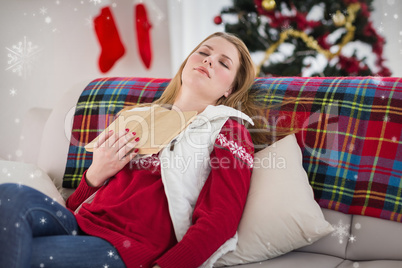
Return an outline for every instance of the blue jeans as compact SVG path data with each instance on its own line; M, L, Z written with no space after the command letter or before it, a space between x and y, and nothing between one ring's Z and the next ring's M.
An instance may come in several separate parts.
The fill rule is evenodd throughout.
M68 267L100 267L119 268L125 266L116 249L107 241L98 237L86 235L80 230L74 215L66 208L40 192L29 187L15 184L1 184L0 189L0 266L9 268L16 267L36 267L43 268L55 267L59 268Z

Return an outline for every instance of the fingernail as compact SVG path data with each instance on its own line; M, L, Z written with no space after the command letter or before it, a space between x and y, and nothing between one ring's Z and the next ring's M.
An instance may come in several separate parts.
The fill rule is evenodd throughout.
M109 130L109 133L112 133L113 131L114 130Z
M137 149L136 147L134 150L135 153L138 153L139 151L138 147Z
M127 127L125 130L128 134L129 130Z
M136 132L132 132L132 135L135 136L136 134Z
M134 140L137 142L141 139L138 137Z

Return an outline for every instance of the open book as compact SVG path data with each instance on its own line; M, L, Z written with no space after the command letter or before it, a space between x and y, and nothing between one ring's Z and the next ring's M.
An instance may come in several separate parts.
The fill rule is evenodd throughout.
M175 137L188 126L198 113L195 111L183 112L175 110L170 110L157 105L153 105L149 107L144 107L134 110L123 111L102 133L112 130L116 133L120 131L124 131L128 128L130 132L136 132L136 137L140 137L140 141L136 147L139 149L139 154L153 154L157 153L168 144ZM98 140L99 136L85 146L85 150L92 152L96 141Z

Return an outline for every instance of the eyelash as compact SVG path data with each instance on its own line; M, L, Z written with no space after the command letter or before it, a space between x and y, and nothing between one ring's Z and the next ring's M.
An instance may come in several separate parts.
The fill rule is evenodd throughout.
M228 69L230 68L226 65L226 64L221 61L220 60L220 64L224 67ZM210 55L204 52L200 51L199 54L204 56L208 56Z

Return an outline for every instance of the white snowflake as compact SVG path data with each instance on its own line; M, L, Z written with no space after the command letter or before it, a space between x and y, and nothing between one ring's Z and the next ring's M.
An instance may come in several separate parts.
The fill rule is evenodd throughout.
M109 257L113 258L112 257L114 256L114 252L111 250L109 251L107 252L109 253L107 253Z
M85 25L90 28L93 28L93 18L91 17L87 18L85 20L85 23L86 21Z
M21 157L23 154L22 150L16 150L15 154L17 157Z
M103 268L109 268L109 265L105 264L104 266L103 264Z
M356 236L352 235L349 237L349 241L352 243L356 242Z
M47 222L47 219L43 217L42 218L41 217L39 222L43 225Z
M349 232L350 224L343 224L342 221L341 219L338 224L332 227L335 229L333 233L332 232L332 236L336 236L338 239L340 244L342 244L344 240L344 238L349 237L350 233Z
M17 90L13 88L11 89L10 90L10 95L13 96L17 95Z
M129 248L131 246L131 242L129 240L125 240L123 243L123 245L125 248Z
M9 67L5 70L10 70L15 73L25 78L32 68L32 67L37 55L40 51L39 47L32 44L32 42L26 40L28 39L24 35L24 40L19 42L17 45L13 45L12 48L5 47L9 51L8 56L9 59L8 62Z
M102 2L102 0L92 0L88 1L91 3L92 1L94 4L95 5L103 3Z
M47 14L47 8L43 7L41 8L40 9L40 13L43 15Z
M52 20L51 17L47 16L45 19L45 23L50 24Z

